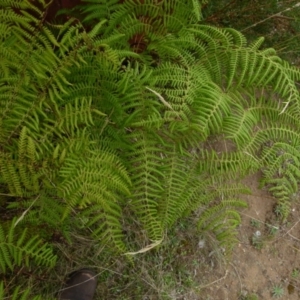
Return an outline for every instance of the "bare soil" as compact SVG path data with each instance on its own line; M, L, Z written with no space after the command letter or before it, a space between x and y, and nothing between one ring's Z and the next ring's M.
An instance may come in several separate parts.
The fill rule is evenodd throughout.
M229 263L224 264L217 252L212 251L207 255L203 248L203 253L199 253L199 268L196 267L194 271L194 278L199 284L190 295L186 295L181 299L226 300L231 300L240 299L244 300L260 299L267 300L276 298L274 287L278 287L282 294L281 299L290 300L300 299L300 225L299 212L300 208L299 203L293 204L291 214L288 220L285 224L280 224L279 220L274 213L275 200L264 190L258 189L258 175L247 178L245 182L252 190L252 195L243 196L248 203L249 207L242 212L243 221L239 229L239 244L234 250L233 254Z

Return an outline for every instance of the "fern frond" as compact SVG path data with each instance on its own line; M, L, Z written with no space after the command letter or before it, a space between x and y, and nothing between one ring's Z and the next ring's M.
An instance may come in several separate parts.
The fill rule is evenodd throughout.
M15 266L19 266L23 263L27 266L29 266L30 259L39 265L43 265L49 267L53 267L56 262L56 257L53 253L52 249L37 236L30 237L29 239L25 240L26 234L27 229L23 230L21 235L15 233L16 218L9 224L10 228L6 229L0 226L0 262L1 272L5 273L7 269L13 270Z
M86 159L76 157L75 155L65 159L64 163L59 172L61 181L57 187L63 197L67 197L72 205L79 205L72 199L72 194L79 193L85 194L89 189L89 185L96 187L95 183L99 184L97 188L99 195L105 195L104 200L109 194L112 201L114 197L113 194L117 197L117 193L129 194L129 189L130 181L127 173L121 162L119 161L117 156L109 149L104 149L100 150L94 150L86 154ZM85 204L81 201L81 205Z
M161 239L163 234L161 222L157 216L158 208L158 200L163 190L164 190L162 178L164 177L163 171L161 163L162 159L159 155L160 151L161 151L155 141L155 136L149 132L133 132L131 135L131 140L135 141L134 149L130 154L129 158L133 167L131 177L133 186L132 193L132 208L147 230L151 239L156 241Z
M207 151L203 150L199 152L199 158L202 160L199 164L199 170L209 172L212 176L216 174L227 174L226 176L229 178L235 178L238 172L241 172L241 177L250 171L254 172L258 169L260 165L258 161L254 160L251 155L246 155L242 152L226 152L219 154L213 151Z
M291 205L291 200L298 191L298 184L300 180L300 170L299 172L300 165L299 144L291 145L285 142L277 142L270 147L266 147L263 152L262 158L263 158L265 162L264 177L261 184L269 186L269 190L278 200L278 205L282 208L281 213L282 217L286 219L290 211L289 209Z
M25 290L20 286L15 287L11 295L7 295L5 292L5 288L4 283L2 280L0 283L0 299L3 300L8 298L11 300L42 300L42 296L38 295L35 295L35 296L31 294L31 290L30 288L26 288Z
M250 49L256 51L254 50L258 50L265 40L265 38L264 37L260 37L254 41L248 46Z
M238 208L247 207L246 203L240 200L236 199L230 200L223 200L218 204L211 207L205 210L200 216L199 220L198 225L201 230L207 230L211 231L215 234L217 239L220 243L220 245L224 246L230 250L237 241L236 236L237 232L235 231L236 227L240 224L241 218L239 214L236 210Z
M248 144L251 139L251 135L255 127L259 120L259 116L251 109L248 110L243 108L236 105L235 112L229 116L224 118L223 129L225 134L229 139L233 140L239 149Z
M123 228L120 220L122 219L122 213L121 209L119 205L115 203L115 204L108 201L104 202L102 198L98 203L84 209L78 213L78 221L82 220L80 226L84 228L89 228L92 232L92 236L96 239L100 241L102 245L105 245L110 248L113 252L122 253L127 250L127 245L125 245L124 240ZM97 194L93 196L97 199Z
M165 182L164 190L158 202L158 214L160 221L161 219L163 228L170 228L178 218L182 216L182 214L190 208L192 204L196 202L200 196L200 190L203 190L203 184L198 179L194 168L195 166L193 157L185 156L179 156L174 145L174 148L169 150L164 156L162 162L164 166L163 171L167 179Z

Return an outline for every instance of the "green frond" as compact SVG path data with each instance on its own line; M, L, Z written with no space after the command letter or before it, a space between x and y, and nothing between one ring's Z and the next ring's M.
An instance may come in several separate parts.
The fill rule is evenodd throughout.
M11 300L42 300L42 296L38 295L35 295L35 296L31 294L31 290L30 288L26 288L25 290L20 286L15 287L11 295L7 295L5 291L5 288L4 283L2 280L0 283L0 299L3 300L8 298Z
M70 228L71 224L70 215L70 211L69 207L58 198L55 194L55 190L52 186L53 190L52 193L48 191L49 195L41 194L33 199L31 198L14 202L9 203L6 208L9 210L16 210L23 211L22 216L20 218L22 226L31 228L44 228L39 230L43 233L41 233L49 239L54 230L58 232L63 236L70 242ZM69 214L68 218L64 218L67 210Z
M16 227L18 223L16 218L10 223L8 228L4 228L3 226L0 226L0 265L2 273L6 273L7 269L13 271L15 266L20 266L23 264L29 266L30 259L39 265L43 265L49 267L53 267L56 262L56 257L53 253L53 251L50 246L43 241L37 236L30 237L26 237L27 228L25 228L20 235L16 231Z
M291 144L287 142L277 142L269 147L265 147L262 154L262 158L264 161L264 176L261 184L269 186L269 190L278 200L278 205L283 208L281 214L284 219L286 219L289 213L292 199L294 194L298 193L298 185L300 178L300 165L299 144Z
M124 239L123 228L120 220L122 219L122 212L120 207L116 204L111 203L108 201L103 206L103 199L101 203L102 204L95 204L80 211L78 215L78 221L82 221L81 222L80 226L84 228L89 228L92 232L92 237L100 241L102 245L105 245L110 248L114 252L123 253L127 250L127 245L125 245Z
M161 162L164 159L159 156L161 150L155 142L155 136L149 132L135 132L131 134L131 139L135 140L134 149L128 158L129 158L133 168L131 171L132 189L132 199L131 206L132 208L147 230L151 239L155 241L160 240L163 234L162 230L162 226L157 214L158 210L158 200L164 188L162 179L164 176Z
M219 174L225 175L229 178L235 178L240 171L242 176L250 171L255 172L259 167L259 161L255 160L250 153L240 152L225 152L218 154L214 151L208 151L203 150L199 152L199 157L200 161L198 165L199 166L199 170L207 172L212 175Z
M213 232L220 243L220 245L224 246L230 250L237 241L235 237L237 233L235 229L240 224L241 220L240 214L235 209L246 207L246 203L242 201L237 199L231 200L224 200L219 203L208 208L199 216L198 226L201 230Z
M263 37L259 37L259 38L252 42L248 47L252 50L254 51L259 50L259 49L265 40L265 38Z
M68 203L73 206L79 205L84 206L85 201L79 197L72 198L75 194L80 195L85 195L86 193L97 194L99 197L104 199L108 197L108 200L113 201L115 197L119 198L116 194L120 193L128 195L129 193L130 180L128 176L127 172L118 158L110 149L104 149L100 150L94 150L87 153L85 158L77 158L75 155L65 159L64 162L59 171L60 181L57 186L58 191L60 191L62 197L65 197ZM90 200L86 199L87 203L97 201L96 199ZM79 202L76 201L77 198Z
M213 134L220 133L222 126L224 116L225 118L230 112L229 100L228 96L219 89L216 85L212 84L208 84L205 86L198 90L197 98L194 99L194 106L193 104L194 112L193 121L197 124L202 132L207 136Z
M195 158L186 156L179 156L177 150L174 145L174 149L170 149L164 157L162 162L164 166L163 171L167 179L165 181L164 190L158 202L158 214L160 221L161 219L163 228L171 227L178 218L181 217L184 212L189 209L191 205L201 197L199 191L203 189L203 186L197 178L195 170Z
M259 115L252 109L246 109L241 106L235 105L234 113L224 118L223 127L223 131L227 138L233 140L239 149L247 145L251 139L251 135L255 127L259 121ZM232 100L239 100L238 97Z
M76 98L73 102L74 103L69 103L65 105L63 113L59 122L57 126L60 130L65 131L71 133L73 129L74 130L78 130L78 127L84 125L84 126L93 125L92 111L91 109L92 103L92 99L84 99L86 98L80 99ZM65 130L61 130L63 126Z

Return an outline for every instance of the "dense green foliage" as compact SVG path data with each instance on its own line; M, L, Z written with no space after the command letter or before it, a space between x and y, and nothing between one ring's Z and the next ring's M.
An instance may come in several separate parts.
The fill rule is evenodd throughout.
M288 215L292 196L298 192L300 152L300 98L296 83L300 77L300 71L279 58L273 49L259 50L264 39L248 44L244 36L237 31L201 25L201 1L125 1L89 1L81 7L82 20L71 18L63 24L51 24L45 21L45 8L41 2L37 8L28 1L0 1L0 179L1 189L0 202L5 216L4 231L0 231L0 270L9 277L8 268L14 270L24 260L29 267L28 255L36 259L30 266L52 265L55 260L53 250L44 244L38 253L34 252L41 243L51 242L59 234L72 244L71 230L87 228L90 234L113 253L136 251L134 238L130 235L130 228L143 232L144 244L161 243L167 230L180 218L196 211L199 216L199 231L208 230L214 234L221 245L230 251L236 240L236 227L240 222L239 207L246 207L238 197L249 190L239 182L244 176L262 170L263 176L262 185L267 185L278 200L278 211L285 219ZM24 244L25 232L30 235L26 244L16 252L14 242L19 246Z

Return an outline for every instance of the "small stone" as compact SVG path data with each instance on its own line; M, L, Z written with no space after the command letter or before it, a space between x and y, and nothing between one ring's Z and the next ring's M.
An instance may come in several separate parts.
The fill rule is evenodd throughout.
M198 243L198 248L203 249L205 246L205 240L200 240Z

